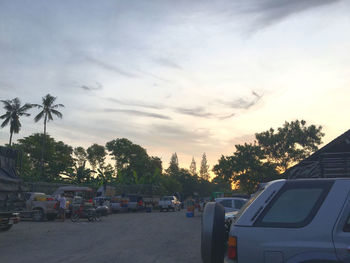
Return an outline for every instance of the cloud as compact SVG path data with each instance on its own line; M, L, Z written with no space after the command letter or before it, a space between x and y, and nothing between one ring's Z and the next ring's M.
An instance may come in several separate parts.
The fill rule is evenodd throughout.
M187 108L183 107L171 107L160 104L154 104L146 103L139 101L121 100L113 98L103 98L106 100L116 103L120 105L135 107L139 107L143 108L159 110L169 109L177 113L190 116L202 118L215 118L220 120L224 120L232 117L235 115L234 113L230 114L223 115L211 113L207 111L204 107Z
M186 108L176 107L178 108L174 108L175 112L182 114L187 115L198 117L207 118L212 118L214 115L212 113L206 112L206 111L203 107L191 108Z
M165 106L158 104L150 104L139 101L123 100L121 100L113 98L104 98L107 100L116 103L120 105L129 106L140 107L144 108L157 109L164 109L165 107Z
M235 99L231 101L224 101L218 100L217 102L234 109L248 109L258 103L258 102L263 96L254 91L252 91L253 98L250 99L242 98Z
M91 63L101 67L102 68L116 73L122 76L130 78L138 78L138 76L136 74L129 72L114 65L112 65L101 60L96 59L89 56L85 56L85 60L86 60Z
M220 117L217 118L220 120L225 120L233 117L237 114L233 113L232 114L224 115Z
M143 111L124 109L113 109L107 108L103 110L104 112L115 113L120 113L137 116L144 117L149 117L154 118L167 120L171 120L172 119L168 116L162 115L163 114L152 113Z
M86 91L90 91L101 90L103 89L103 87L101 83L96 82L95 86L91 86L85 85L80 86L80 88Z
M197 117L211 119L209 118L214 118L219 120L223 120L228 119L236 115L235 114L235 113L223 115L211 113L206 110L206 109L202 107L190 108L185 108L178 107L174 108L174 111L181 114L186 115Z
M154 61L159 64L166 67L170 67L170 68L182 70L182 67L178 65L178 64L171 60L166 58L157 58L159 59L155 59Z
M280 1L272 0L255 0L253 1L248 1L244 3L245 6L241 10L246 13L253 13L258 15L257 21L254 25L255 29L264 27L269 26L282 20L292 15L322 6L334 4L342 0L278 0Z

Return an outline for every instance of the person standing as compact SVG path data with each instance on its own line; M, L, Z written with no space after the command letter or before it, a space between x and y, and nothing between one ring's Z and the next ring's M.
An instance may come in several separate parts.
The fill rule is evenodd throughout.
M59 214L63 223L65 220L65 215L66 203L66 199L64 194L63 192L58 200L59 204Z

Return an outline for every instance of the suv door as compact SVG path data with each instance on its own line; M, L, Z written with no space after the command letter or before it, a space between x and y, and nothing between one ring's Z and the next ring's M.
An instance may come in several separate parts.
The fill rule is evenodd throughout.
M333 231L333 237L337 258L342 262L350 262L350 195L348 195L348 196L345 203L344 208Z

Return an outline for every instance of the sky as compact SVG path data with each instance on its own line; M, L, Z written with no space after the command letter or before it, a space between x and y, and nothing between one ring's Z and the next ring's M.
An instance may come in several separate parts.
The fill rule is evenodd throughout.
M149 155L162 157L163 166L167 167L172 153L176 152L182 167L189 168L192 157L196 160L198 169L202 154L206 153L210 167L216 164L221 155L228 155L235 151L234 145L253 141L255 133L282 126L285 121L304 119L310 124L322 125L326 135L322 142L327 143L350 128L347 120L350 113L350 0L247 0L243 1L221 0L185 0L99 0L52 1L42 0L0 0L0 100L18 98L24 103L40 103L42 97L49 93L57 97L57 103L64 104L62 120L57 119L49 123L47 128L49 135L74 147L81 146L87 147L94 143L103 144L113 139L125 137L147 149ZM33 119L37 111L32 109L30 118L21 118L22 130L13 136L15 140L43 130L43 123L34 123ZM0 130L0 144L7 144L9 137L9 126Z

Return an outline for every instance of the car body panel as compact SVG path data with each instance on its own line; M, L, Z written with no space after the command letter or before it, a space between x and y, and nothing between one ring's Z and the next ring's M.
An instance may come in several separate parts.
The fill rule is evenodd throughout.
M350 193L349 193L340 216L339 217L336 226L334 227L333 234L334 244L337 256L338 259L345 262L350 262L350 255L349 251L350 245L350 230L348 226L347 228L344 226L348 225L349 227L350 210Z
M263 192L259 193L259 195L231 226L230 235L237 237L237 246L238 262L259 262L272 263L281 261L290 263L316 260L324 260L332 262L337 260L335 247L333 241L333 235L344 242L337 243L335 239L337 249L339 254L344 256L344 262L350 262L350 259L345 251L350 242L350 232L345 234L342 230L343 222L339 218L347 217L350 212L350 206L348 203L344 212L347 216L339 216L344 207L345 201L349 202L349 198L350 180L345 180L340 179L335 180L326 197L310 223L305 226L292 228L284 227L258 227L254 225L256 221L272 199L271 195L276 195L284 184L284 181L276 181L268 184ZM226 262L236 262L225 258ZM333 234L333 228L335 228L335 232Z
M161 209L180 209L181 204L179 200L174 196L164 196L159 200L158 204L160 208Z
M44 214L45 215L55 215L57 214L57 210L55 206L57 202L58 201L53 198L49 198L52 200L47 200L48 196L46 194L37 192L29 192L25 193L26 200L25 204L26 208L26 211L41 210Z

